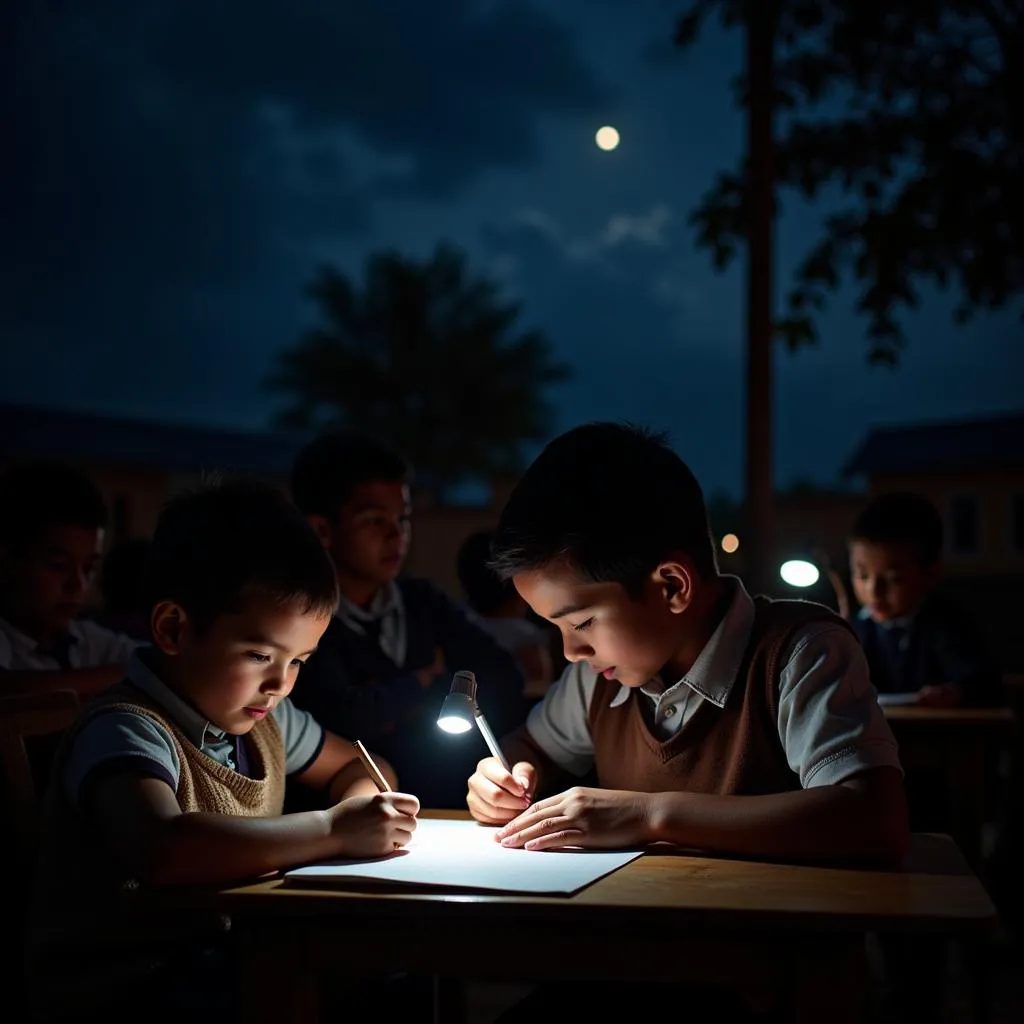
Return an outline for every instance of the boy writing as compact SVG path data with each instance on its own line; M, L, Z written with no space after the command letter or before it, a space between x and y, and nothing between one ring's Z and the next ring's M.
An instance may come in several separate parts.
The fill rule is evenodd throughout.
M559 626L569 667L521 727L502 742L514 768L508 773L495 758L484 758L469 781L468 806L478 821L503 826L496 835L505 845L540 850L566 846L617 847L660 842L723 853L801 861L899 864L908 846L908 830L897 746L876 701L859 642L843 621L816 604L750 598L739 579L719 575L702 491L689 469L661 438L627 426L594 424L574 429L551 442L523 476L504 509L493 544L493 563L538 614ZM600 788L558 789L567 777L581 775L594 766Z
M426 807L461 807L465 775L485 749L480 738L472 734L447 743L436 727L436 716L455 670L473 670L480 683L480 705L497 728L509 729L523 720L523 681L513 657L468 618L455 602L426 580L399 577L411 540L409 467L400 456L376 440L356 434L327 434L310 443L298 456L292 474L293 499L317 532L335 567L340 598L318 650L303 673L294 695L296 704L310 711L324 726L347 735L357 735L380 750L402 777L416 777L418 794Z
M929 706L982 705L999 703L1002 699L1000 674L987 655L979 629L964 610L935 590L940 578L944 527L937 511L929 500L919 494L894 492L876 497L860 513L853 525L848 543L853 591L861 607L851 623L861 640L869 664L872 681L879 693L916 693L918 704Z
M125 680L94 699L67 737L58 760L46 815L30 941L31 985L50 1017L150 1004L156 991L163 1006L216 1006L217 989L199 993L202 965L226 938L202 920L140 916L138 890L175 885L217 883L261 874L315 859L385 855L410 841L419 807L415 796L379 792L368 778L351 744L328 732L287 700L301 666L313 653L337 602L334 570L313 531L284 496L256 484L235 483L176 498L162 513L155 533L147 578L153 645L134 654ZM286 777L327 795L328 809L282 815ZM392 785L396 782L391 767L380 762Z
M129 656L138 644L137 640L78 618L100 559L107 513L102 497L92 481L72 467L57 463L35 462L13 467L0 480L0 687L5 691L32 689L73 689L81 695L92 694L121 679Z

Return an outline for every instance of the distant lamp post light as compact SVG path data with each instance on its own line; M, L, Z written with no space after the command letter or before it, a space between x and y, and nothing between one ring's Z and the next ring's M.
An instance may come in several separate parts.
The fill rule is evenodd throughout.
M727 554L733 554L738 550L740 542L738 536L732 533L726 533L721 540L721 549Z
M610 151L616 149L620 142L620 134L617 129L611 126L603 126L595 133L595 141L598 147L605 151Z
M820 577L819 569L814 563L804 559L790 559L782 564L779 571L781 579L789 585L798 588L807 588L815 585Z

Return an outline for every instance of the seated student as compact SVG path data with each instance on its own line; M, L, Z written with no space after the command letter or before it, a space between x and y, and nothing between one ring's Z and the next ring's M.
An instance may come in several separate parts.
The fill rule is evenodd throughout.
M424 579L398 578L410 541L409 467L399 455L375 440L355 434L327 434L315 440L298 455L292 474L293 499L312 523L334 563L341 597L335 615L295 690L294 703L310 711L324 726L371 744L393 763L400 776L414 777L423 806L443 808L462 807L465 776L486 748L476 731L456 738L439 732L435 719L454 672L465 668L476 673L481 707L491 722L510 729L524 718L523 681L513 658L440 590Z
M548 444L517 485L503 510L494 540L492 563L537 613L559 626L569 666L521 728L501 741L512 772L491 756L482 760L469 781L468 806L476 820L502 826L495 836L506 846L540 850L569 846L627 847L658 842L730 855L819 863L897 865L907 852L909 837L897 747L871 688L861 647L847 624L819 604L751 597L738 579L719 574L702 490L689 469L660 436L624 425L597 423L573 429ZM655 986L623 993L600 986L554 1005L626 1008L638 999L653 1006ZM594 766L600 788L562 787ZM665 994L662 1010L680 1006L676 992ZM542 999L531 1004L536 1020L547 1020Z
M919 494L894 492L874 498L854 521L848 542L853 591L862 608L851 620L866 652L873 684L879 693L917 693L919 704L931 706L988 705L1002 702L1001 676L986 652L979 627L965 610L935 589L940 579L943 532L942 520L932 503Z
M98 489L82 472L59 463L35 462L22 464L8 470L0 480L0 689L11 690L73 689L81 695L91 694L122 679L127 660L139 641L79 617L101 554L107 511Z
M301 666L316 648L338 600L333 569L313 531L285 497L267 486L238 482L182 496L165 507L156 530L148 576L153 646L135 652L125 680L92 700L64 741L46 811L30 935L29 977L44 1019L109 1019L197 1009L222 1020L232 975L205 977L222 963L215 954L229 948L222 924L174 910L168 902L146 912L144 891L159 887L224 883L319 859L383 855L409 842L419 804L411 794L377 793L350 743L328 732L287 700ZM282 816L286 776L323 793L328 809ZM395 773L383 760L379 762L393 786Z
M552 680L551 640L548 631L528 618L529 609L510 581L501 579L489 566L492 530L476 531L466 538L458 551L457 568L459 580L476 621L506 650L516 658L529 690L543 691Z

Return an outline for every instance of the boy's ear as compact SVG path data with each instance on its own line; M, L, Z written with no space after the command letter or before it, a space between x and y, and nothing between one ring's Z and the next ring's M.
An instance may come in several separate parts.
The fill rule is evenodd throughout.
M170 600L157 602L151 613L151 628L154 644L165 654L173 656L179 654L188 629L187 613L176 603Z
M333 542L333 528L328 518L319 514L311 514L306 516L325 549L330 550Z
M676 614L686 610L693 601L695 573L692 566L681 560L668 560L659 564L654 571L655 581L670 611Z

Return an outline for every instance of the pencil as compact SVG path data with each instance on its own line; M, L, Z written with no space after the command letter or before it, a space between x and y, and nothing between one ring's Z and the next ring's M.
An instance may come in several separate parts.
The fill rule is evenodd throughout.
M356 740L353 744L359 757L363 764L368 774L381 793L390 792L390 787L386 779L366 749L360 741Z

